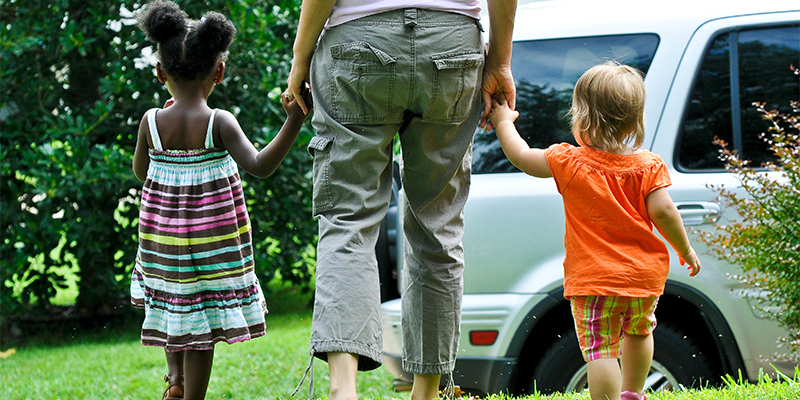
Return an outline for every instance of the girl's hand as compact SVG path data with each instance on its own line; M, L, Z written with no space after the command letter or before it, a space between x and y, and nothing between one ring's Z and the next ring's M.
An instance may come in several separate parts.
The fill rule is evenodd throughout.
M281 101L285 111L286 111L288 118L292 119L297 118L304 120L308 117L310 109L313 109L313 101L310 90L307 84L304 83L299 90L300 98L296 98L288 89L281 94ZM302 109L305 105L306 110Z
M519 116L519 112L510 109L508 103L504 98L499 101L495 99L492 99L492 109L489 117L492 126L497 127L501 122L508 121L513 123Z
M690 270L690 276L692 277L696 276L699 272L701 267L699 259L694 249L691 246L685 254L679 255L680 265L688 265L686 270Z

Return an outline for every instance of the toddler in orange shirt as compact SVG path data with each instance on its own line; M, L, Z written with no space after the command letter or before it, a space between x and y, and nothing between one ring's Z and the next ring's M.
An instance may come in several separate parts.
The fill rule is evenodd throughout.
M679 213L666 189L671 184L667 167L660 156L643 149L645 88L641 73L632 67L609 61L590 69L581 76L574 89L571 112L573 133L579 148L566 143L555 144L546 149L529 148L513 124L519 113L511 110L505 102L494 101L490 118L506 156L517 168L534 177L554 177L559 192L563 197L566 220L564 278L565 297L570 300L579 343L588 368L589 391L593 400L630 400L645 399L643 388L653 356L653 339L651 334L656 325L655 312L658 297L663 293L669 269L669 256L666 244L653 233L653 224L679 255L681 265L687 265L692 277L700 271L700 262L689 241Z

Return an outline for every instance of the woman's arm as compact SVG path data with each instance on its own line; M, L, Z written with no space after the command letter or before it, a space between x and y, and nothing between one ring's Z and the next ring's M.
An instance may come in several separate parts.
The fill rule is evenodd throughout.
M293 48L293 58L291 70L287 82L288 86L287 92L297 99L298 104L306 115L310 111L302 98L302 91L303 83L310 83L310 64L317 41L332 10L337 0L303 0L297 32Z
M489 13L490 25L488 51L482 84L484 111L479 125L487 130L493 129L488 117L491 110L492 98L499 100L505 100L511 110L515 110L516 98L516 89L510 66L512 50L512 33L515 19L517 0L488 0L487 4Z

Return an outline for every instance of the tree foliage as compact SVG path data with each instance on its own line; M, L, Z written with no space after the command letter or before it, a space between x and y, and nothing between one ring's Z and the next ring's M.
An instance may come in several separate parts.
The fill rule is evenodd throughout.
M0 305L5 316L48 304L57 287L66 283L56 267L78 265L78 308L85 312L99 312L128 298L129 276L137 248L138 203L142 185L130 170L138 124L146 109L161 106L169 95L152 70L152 46L136 25L133 16L144 5L144 1L114 0L81 1L73 0L7 0L0 4L0 83L0 230ZM275 0L264 2L232 0L176 1L194 19L213 9L230 17L238 30L227 61L227 78L210 97L209 106L233 111L249 138L261 148L275 135L285 119L278 97L285 82L291 59L291 46L299 13L298 0ZM312 132L306 127L292 152L273 176L263 181L242 173L254 232L257 273L264 285L277 274L300 287L310 284L309 263L316 231L310 210L310 158L304 150ZM19 296L10 292L13 281L26 286Z
M785 340L788 350L784 357L800 360L800 286L797 281L800 276L800 227L798 220L800 211L800 103L792 102L793 114L783 114L777 111L765 109L763 104L756 104L757 108L770 123L770 133L762 136L775 154L777 161L754 167L747 160L742 160L719 139L718 144L722 145L721 159L725 162L727 171L735 175L740 182L745 194L717 186L711 186L721 197L723 204L737 211L741 218L726 225L718 225L716 231L703 236L703 240L708 244L716 257L741 266L742 274L733 277L755 289L746 295L757 301L760 309L775 318L790 334Z

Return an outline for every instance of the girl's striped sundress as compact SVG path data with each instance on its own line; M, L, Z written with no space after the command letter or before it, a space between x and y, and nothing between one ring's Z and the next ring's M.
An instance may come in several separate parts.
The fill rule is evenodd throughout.
M265 335L266 303L255 275L250 223L237 166L226 150L214 147L212 131L215 109L209 120L204 150L163 150L155 123L157 108L146 113L154 149L149 151L150 163L142 194L139 224L139 248L132 276L131 289L132 305L146 309L141 336L142 344L163 347L168 351L209 350L219 341L233 343Z

